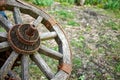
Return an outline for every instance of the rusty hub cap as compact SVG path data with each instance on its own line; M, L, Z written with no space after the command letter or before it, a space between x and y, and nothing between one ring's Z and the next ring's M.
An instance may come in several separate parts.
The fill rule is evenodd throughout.
M40 43L40 39L39 34L37 30L38 29L33 28L35 27L29 24L24 24L22 25L16 25L9 31L8 36L8 40L10 44L10 45L17 53L24 54L31 54L35 52L39 49Z

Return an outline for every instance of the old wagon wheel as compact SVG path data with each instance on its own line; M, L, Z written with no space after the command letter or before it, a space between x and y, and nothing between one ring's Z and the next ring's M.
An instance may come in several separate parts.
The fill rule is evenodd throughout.
M50 80L66 80L69 75L71 72L71 53L69 45L65 35L62 29L58 23L54 20L46 13L40 9L38 9L32 6L22 2L18 0L3 0L5 1L4 5L5 9L10 11L14 13L13 14L15 22L16 25L13 26L10 21L4 18L0 15L0 25L7 31L5 32L0 32L0 52L2 52L6 51L10 48L13 50L10 55L2 66L0 72L0 79L3 80L4 80L4 78L8 72L13 66L13 65L18 57L20 56L18 55L22 55L21 60L21 64L22 80L29 80L29 72L28 68L29 64L28 63L29 57L36 64L46 77ZM54 74L50 68L41 56L39 55L43 54L45 54L44 55L54 59L58 60L59 64L58 71ZM50 39L54 39L58 45L59 52L46 47L41 42L45 40L49 40ZM28 24L23 24L21 17L21 13L27 14L36 19L35 20L33 23L34 24L26 23ZM48 32L39 34L38 30L36 28L40 22L41 23L50 31Z

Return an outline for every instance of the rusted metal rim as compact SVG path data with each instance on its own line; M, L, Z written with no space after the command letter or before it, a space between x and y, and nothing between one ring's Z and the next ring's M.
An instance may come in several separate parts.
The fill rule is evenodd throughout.
M62 70L68 74L71 74L72 69L72 65L70 64L63 63L59 65L58 68L60 70Z

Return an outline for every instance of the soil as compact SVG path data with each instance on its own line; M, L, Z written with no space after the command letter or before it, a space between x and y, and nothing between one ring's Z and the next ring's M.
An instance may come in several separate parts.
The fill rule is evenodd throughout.
M119 60L120 62L120 49L119 51L120 45L120 39L117 37L120 36L120 29L114 29L115 26L116 26L120 27L120 18L115 18L113 14L109 13L105 13L107 12L106 10L94 7L84 6L72 6L64 7L58 3L56 3L51 9L52 11L61 10L70 11L68 12L74 13L74 18L70 20L72 20L79 24L80 25L69 25L67 24L67 20L61 19L55 14L51 14L52 16L56 16L57 21L62 25L71 44L72 51L73 55L73 70L69 80L120 80L120 72L118 68L119 64L120 66ZM49 13L49 9L45 11L48 11ZM116 25L114 25L115 23ZM117 66L117 70L116 68Z

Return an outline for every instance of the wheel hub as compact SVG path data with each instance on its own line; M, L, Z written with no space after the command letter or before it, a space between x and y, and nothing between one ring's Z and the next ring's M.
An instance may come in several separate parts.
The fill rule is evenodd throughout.
M8 36L8 40L10 44L10 45L17 53L24 54L31 54L35 52L39 49L40 43L40 39L38 31L33 25L28 24L24 24L22 25L16 25L9 31Z

